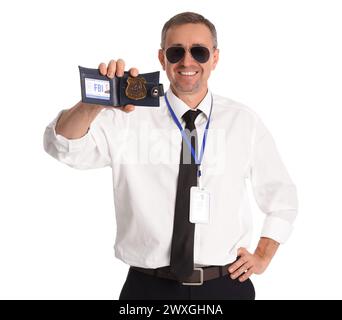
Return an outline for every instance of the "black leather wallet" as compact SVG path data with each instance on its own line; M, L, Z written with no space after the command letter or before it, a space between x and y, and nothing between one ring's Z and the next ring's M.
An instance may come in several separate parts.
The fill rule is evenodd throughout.
M125 72L123 77L115 76L112 80L106 76L101 75L98 69L86 68L79 66L81 86L82 102L111 106L122 106L127 104L131 104L139 106L144 106L159 107L159 97L164 95L163 85L159 83L159 71L150 73L140 74L136 77L130 77L129 72Z

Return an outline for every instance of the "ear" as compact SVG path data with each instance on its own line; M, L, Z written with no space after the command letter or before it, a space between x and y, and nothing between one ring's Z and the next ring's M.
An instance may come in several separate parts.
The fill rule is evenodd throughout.
M213 56L213 63L212 70L214 70L215 69L217 64L219 60L219 49L216 48L214 51Z
M158 56L160 62L163 68L164 71L165 69L165 60L164 53L162 49L159 49Z

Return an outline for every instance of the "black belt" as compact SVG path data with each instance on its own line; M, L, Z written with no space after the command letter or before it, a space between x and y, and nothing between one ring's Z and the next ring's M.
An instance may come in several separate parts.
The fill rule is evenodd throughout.
M182 282L183 285L202 285L204 281L215 279L229 274L228 269L231 263L223 266L213 266L199 267L195 267L192 273L185 282ZM141 267L131 266L131 269L136 270L140 272L154 276L173 280L177 280L174 274L170 272L170 268L169 266L153 269L139 268Z

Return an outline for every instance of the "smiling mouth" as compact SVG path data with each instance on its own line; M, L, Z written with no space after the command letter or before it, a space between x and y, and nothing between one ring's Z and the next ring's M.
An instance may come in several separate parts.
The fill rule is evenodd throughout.
M194 71L190 72L179 72L177 73L183 76L188 76L189 77L194 76L199 72L197 71Z

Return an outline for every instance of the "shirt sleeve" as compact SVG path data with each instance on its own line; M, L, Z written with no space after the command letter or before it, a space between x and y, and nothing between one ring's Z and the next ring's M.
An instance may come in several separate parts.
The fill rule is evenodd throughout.
M58 120L63 110L56 117L46 128L43 141L45 151L56 159L69 166L76 169L91 169L105 167L111 165L111 159L108 140L108 134L105 129L108 121L110 121L110 114L104 108L92 122L88 131L83 137L76 139L68 139L61 135L56 134L55 127Z
M251 158L250 177L253 190L254 196L259 207L266 215L263 226L261 236L270 238L280 243L286 242L292 232L293 224L297 214L298 205L296 188L289 175L281 159L271 134L259 119L257 119L255 132L252 147Z

